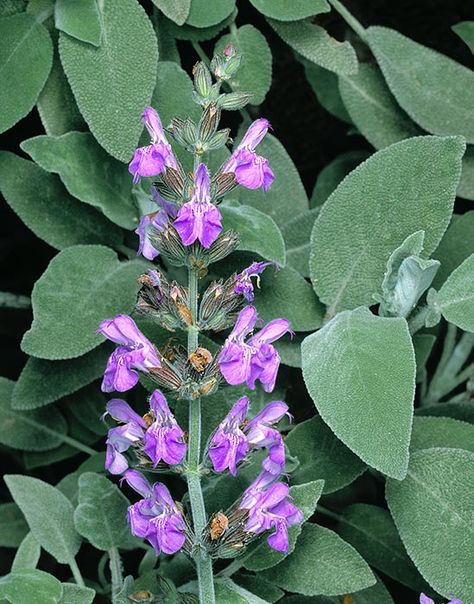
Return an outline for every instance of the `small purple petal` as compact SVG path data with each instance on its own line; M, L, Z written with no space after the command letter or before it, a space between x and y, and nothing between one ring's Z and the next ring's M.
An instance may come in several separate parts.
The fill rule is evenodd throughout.
M123 423L135 422L144 428L146 428L146 423L141 416L136 413L130 406L127 402L121 399L112 399L107 403L106 407L108 414L114 419Z
M145 125L150 135L151 139L153 143L161 143L166 142L166 138L164 132L161 121L158 114L154 108L148 106L145 109L142 116Z
M252 123L247 130L242 140L238 146L238 148L247 148L253 151L256 147L263 139L267 132L270 127L270 123L264 118L259 118Z
M133 490L145 497L150 497L154 493L150 484L147 480L141 473L136 470L131 469L126 472L123 477L122 482L124 479Z

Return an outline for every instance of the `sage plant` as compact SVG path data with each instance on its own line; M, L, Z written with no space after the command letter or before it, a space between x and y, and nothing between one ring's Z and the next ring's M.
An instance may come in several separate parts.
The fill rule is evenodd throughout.
M143 335L132 318L123 314L101 322L98 332L118 345L108 360L102 384L103 392L124 392L134 388L143 374L157 387L149 397L149 410L142 418L124 399L110 399L105 415L119 423L108 431L106 467L111 474L120 475L142 498L127 509L131 534L147 540L158 554L189 553L196 565L201 603L214 603L213 559L235 557L264 532L270 547L280 552L288 552L288 528L303 521L302 511L292 502L285 474L285 448L277 424L289 411L284 401L271 401L251 419L247 395L239 398L224 418L216 418L215 429L204 449L201 439L201 409L208 397L227 385L245 384L252 391L259 382L266 393L273 392L281 359L272 343L291 331L289 320L277 318L264 325L252 303L260 274L273 263L258 261L223 280L209 282L203 292L200 284L211 264L223 259L239 246L239 233L224 229L219 205L224 195L239 186L266 191L275 178L268 160L258 154L257 148L271 125L263 118L253 121L231 155L213 175L204 160L210 152L223 148L229 140L229 129L218 129L222 111L241 109L249 99L247 94L221 92L222 85L238 70L240 57L229 44L211 63L211 72L202 61L194 67L194 99L203 107L200 120L174 118L165 132L157 111L150 106L144 109L143 120L150 137L150 145L137 149L129 166L135 184L143 177L156 177L151 193L158 209L142 217L136 232L140 238L139 253L149 260L187 268L188 284L169 283L158 267L141 276L136 310L166 329L187 331L187 346L176 345L164 352ZM205 510L201 479L205 475L227 472L236 477L240 465L258 450L264 452L259 473L228 510ZM178 503L165 485L153 479L159 472L174 472L187 480L189 507ZM166 137L170 136L194 157L194 172L186 174ZM200 334L226 331L228 335L218 350L211 352L200 343ZM188 403L189 415L187 434L179 424L171 408L183 401Z

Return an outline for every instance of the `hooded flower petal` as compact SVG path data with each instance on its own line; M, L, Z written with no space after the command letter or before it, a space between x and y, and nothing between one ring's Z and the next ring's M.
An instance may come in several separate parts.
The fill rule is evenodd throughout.
M155 467L161 460L170 465L175 465L181 462L186 452L187 447L184 441L184 432L178 425L173 414L171 412L164 396L159 390L155 390L150 399L150 406L154 419L153 423L147 429L144 436L144 451L152 461Z
M248 412L249 401L247 397L241 397L234 405L229 413L219 425L217 429L213 435L208 449L208 453L216 472L221 472L228 468L231 474L235 476L237 471L237 464L246 456L248 449L248 445L246 437L240 426L244 421Z
M269 262L255 262L245 269L236 277L234 291L236 294L243 295L250 303L254 298L254 286L252 282L252 278L257 277L257 286L259 286L259 276L266 268L275 263Z
M116 420L123 423L134 422L146 429L146 423L143 418L134 411L127 402L121 399L111 399L106 406L107 413Z

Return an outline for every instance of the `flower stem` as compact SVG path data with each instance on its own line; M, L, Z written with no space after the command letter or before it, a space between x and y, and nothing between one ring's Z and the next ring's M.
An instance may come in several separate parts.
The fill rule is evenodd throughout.
M85 583L82 576L79 568L75 559L76 558L71 558L69 565L75 581L77 585L81 587L85 587Z
M333 7L340 15L344 20L362 40L365 40L365 36L366 30L361 24L345 7L339 0L329 0L329 2Z
M117 596L121 589L123 584L122 565L120 554L117 547L112 547L109 551L110 568L112 584L112 602L115 603Z
M424 327L427 315L428 315L429 309L427 305L421 307L412 315L408 321L408 325L409 329L411 335L414 335L418 331Z
M202 546L202 534L207 522L205 507L200 480L201 419L201 399L190 400L189 409L187 468L187 482L193 520L194 531L196 540L194 555L198 577L200 602L204 604L214 604L215 600L212 561L209 555ZM189 268L188 278L189 290L189 302L193 323L188 329L188 354L194 353L198 345L197 313L198 305L198 271Z

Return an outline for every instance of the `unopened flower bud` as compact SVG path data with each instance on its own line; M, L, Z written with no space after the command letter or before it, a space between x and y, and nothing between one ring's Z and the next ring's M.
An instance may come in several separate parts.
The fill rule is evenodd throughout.
M194 65L193 69L194 81L195 88L199 95L204 98L208 97L211 90L212 84L212 80L211 75L208 69L202 61L200 61Z
M211 103L204 110L198 126L198 137L201 144L205 144L216 132L220 119L221 111L215 103Z
M248 104L253 97L253 93L239 92L233 92L231 93L221 94L218 99L217 102L220 107L225 110L237 110L241 109Z

